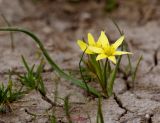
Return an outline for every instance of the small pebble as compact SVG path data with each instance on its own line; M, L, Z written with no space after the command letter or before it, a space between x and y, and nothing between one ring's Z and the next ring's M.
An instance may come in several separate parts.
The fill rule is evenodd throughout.
M146 119L149 119L150 117L149 113L148 115L147 113L145 116Z

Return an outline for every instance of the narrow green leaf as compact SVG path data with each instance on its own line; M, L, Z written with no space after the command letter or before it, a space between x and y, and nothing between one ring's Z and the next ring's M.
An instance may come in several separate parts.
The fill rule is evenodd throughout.
M122 56L119 56L118 61L116 65L114 70L112 72L109 79L108 83L107 92L108 90L108 95L111 96L113 91L113 87L116 76L118 70L121 60Z
M81 78L82 78L85 85L86 85L87 91L89 94L90 92L90 91L87 83L83 75L81 64L82 61L86 50L88 49L86 48L82 54L79 62L79 69L81 74Z
M111 96L113 91L113 87L117 72L119 68L122 56L119 56L118 59L118 61L116 65L114 70L112 72L109 79L108 83L107 92L108 92L108 96ZM121 31L117 23L116 22L116 21L112 20L114 19L111 19L114 24L119 32L121 36L124 35L123 31ZM124 47L122 43L121 49L123 52Z
M47 51L44 47L40 40L32 33L26 30L17 28L0 28L0 31L9 31L22 32L26 34L32 38L38 45L42 52L45 57L50 65L51 65L52 69L56 71L59 75L67 80L71 81L72 83L86 90L87 90L86 86L83 81L76 79L73 77L67 74L61 69L59 67L52 59L49 55ZM89 89L92 94L96 96L100 96L100 93L94 88L88 85Z
M70 108L69 101L69 96L66 96L64 100L64 108L65 112L68 122L68 123L72 123L71 117L70 114L70 110L69 112Z
M132 74L132 82L134 83L136 76L139 65L143 57L141 56L138 60L135 68Z
M90 55L91 63L94 68L95 68L95 73L96 71L95 75L96 74L98 79L99 79L100 84L103 88L104 82L103 78L104 79L103 77L103 72L102 74L103 70L102 72L100 64L97 60L96 62L96 56L94 55Z
M50 118L51 123L57 123L57 119L53 114Z
M104 123L104 121L102 109L101 97L99 97L98 101L98 105L97 118L97 123Z
M104 75L104 87L105 89L107 85L108 73L108 59L106 59L104 68L104 72L103 77Z
M30 69L24 57L22 56L21 55L22 61L23 63L28 72L30 72Z
M35 72L37 77L40 76L40 75L43 71L44 66L44 62L42 58L41 61L36 71L37 72Z

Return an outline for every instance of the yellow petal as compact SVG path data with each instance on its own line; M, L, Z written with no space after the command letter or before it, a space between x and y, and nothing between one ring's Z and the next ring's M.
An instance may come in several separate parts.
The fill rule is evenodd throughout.
M93 46L89 46L88 49L93 52L96 53L104 53L104 50L101 48Z
M116 64L116 60L115 56L109 56L108 59L110 60L115 64Z
M85 53L89 54L93 54L93 52L92 51L88 49L88 45L84 42L82 40L78 40L77 43L83 52L84 50L85 52ZM86 50L87 51L85 51L85 50Z
M100 60L108 57L106 56L108 55L103 54L99 54L96 58L96 60Z
M94 54L94 52L90 51L92 50L86 49L85 53L88 54Z
M104 31L101 31L101 34L99 38L97 43L98 45L102 45L104 47L107 45L109 45L109 42L107 37Z
M116 50L122 43L124 39L124 36L122 36L113 44L112 45L115 49Z
M77 43L81 49L82 51L86 50L86 49L88 46L86 43L81 40L78 40Z
M121 51L117 51L113 54L115 55L119 55L128 54L133 54L130 52Z
M95 45L95 41L94 38L91 33L88 33L88 41L89 45Z

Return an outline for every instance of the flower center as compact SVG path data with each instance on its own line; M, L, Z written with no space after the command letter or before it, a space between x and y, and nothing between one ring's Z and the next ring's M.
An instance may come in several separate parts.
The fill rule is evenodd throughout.
M107 56L111 56L114 55L115 49L113 46L106 46L104 49L105 53Z

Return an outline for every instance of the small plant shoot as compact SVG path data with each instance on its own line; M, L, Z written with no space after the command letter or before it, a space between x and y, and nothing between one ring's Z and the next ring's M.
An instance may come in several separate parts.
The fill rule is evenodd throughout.
M112 95L113 85L116 75L117 71L117 68L119 68L120 63L117 63L116 57L122 55L127 54L131 54L133 53L119 50L119 48L122 44L124 40L124 35L121 36L115 43L111 44L110 44L108 39L104 31L101 31L100 37L99 38L97 42L95 40L91 33L88 33L88 44L81 40L78 40L77 43L82 51L88 56L87 59L84 60L86 64L85 66L88 67L85 69L88 69L96 76L97 80L101 87L104 95L107 97L108 97ZM114 65L111 65L112 64Z

